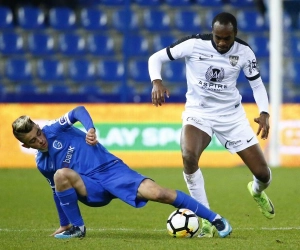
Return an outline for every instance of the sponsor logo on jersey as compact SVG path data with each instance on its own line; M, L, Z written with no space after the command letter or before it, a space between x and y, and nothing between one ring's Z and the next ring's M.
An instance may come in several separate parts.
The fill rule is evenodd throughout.
M53 142L53 146L55 149L59 149L58 150L62 148L62 143L56 140Z
M63 163L62 166L65 167L69 167L69 165L71 162L72 157L75 150L75 147L69 146L68 151L67 149L67 153L64 160L63 159Z
M208 81L217 82L221 82L224 78L225 72L223 68L216 67L212 66L210 66L207 71L205 75L205 76L207 80Z
M213 58L213 55L203 54L205 53L199 53L200 55L199 59L201 60L205 60L208 59Z
M250 76L253 72L259 72L259 68L257 64L257 62L254 58L252 61L248 60L247 63L248 64L247 67L249 71Z
M219 91L219 92L225 89L227 89L227 86L223 84L218 83L206 82L199 81L198 83L202 89L205 89L215 91Z
M227 141L225 144L225 148L228 149L237 147L241 145L242 143L242 141L240 140L236 141Z
M189 121L193 121L198 124L202 125L202 124L200 120L194 117L189 117L185 120Z
M60 125L63 125L67 123L67 120L65 116L63 116L59 118L59 121Z
M236 56L230 55L229 57L229 61L232 66L236 66L237 62L238 64L239 56Z

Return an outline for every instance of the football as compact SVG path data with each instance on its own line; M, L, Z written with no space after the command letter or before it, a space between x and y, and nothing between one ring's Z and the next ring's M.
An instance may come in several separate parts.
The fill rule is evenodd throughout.
M176 210L169 215L167 222L167 230L170 236L174 237L175 238L190 238L196 235L198 231L199 227L199 221L197 216L195 213L188 209L181 208Z

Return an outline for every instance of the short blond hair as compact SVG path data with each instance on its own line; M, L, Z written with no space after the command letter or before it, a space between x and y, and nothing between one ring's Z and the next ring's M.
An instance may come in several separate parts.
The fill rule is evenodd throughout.
M23 115L16 119L12 124L13 133L16 138L20 141L22 141L23 136L31 131L35 125L35 123L31 120L29 116Z

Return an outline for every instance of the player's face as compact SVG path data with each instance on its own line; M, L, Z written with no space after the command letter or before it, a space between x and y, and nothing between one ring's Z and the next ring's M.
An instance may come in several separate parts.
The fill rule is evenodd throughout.
M215 22L212 33L213 35L213 40L216 46L217 51L223 54L224 53L228 52L233 44L235 39L236 33L232 24L228 24L226 25L218 23L220 22Z
M44 151L48 149L48 143L46 138L44 134L40 128L36 125L34 125L33 129L28 133L24 136L23 140L22 140L25 145L32 148Z

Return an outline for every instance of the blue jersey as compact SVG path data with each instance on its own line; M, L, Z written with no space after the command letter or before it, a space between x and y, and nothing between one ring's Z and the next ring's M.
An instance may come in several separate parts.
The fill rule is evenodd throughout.
M141 207L145 205L147 201L139 200L136 196L138 187L145 177L132 170L118 158L109 152L99 143L93 146L86 144L86 133L72 126L76 121L80 121L87 130L94 127L92 120L85 108L81 106L76 108L49 125L46 125L42 130L47 139L48 145L48 151L44 152L38 151L36 158L37 167L42 174L46 177L52 188L54 197L60 220L60 226L68 225L69 221L61 208L60 202L55 192L54 174L58 169L65 168L70 168L80 175L86 187L88 195L87 197L81 197L78 195L79 200L89 206L103 206L107 204L114 198L119 198L125 202L135 207Z

